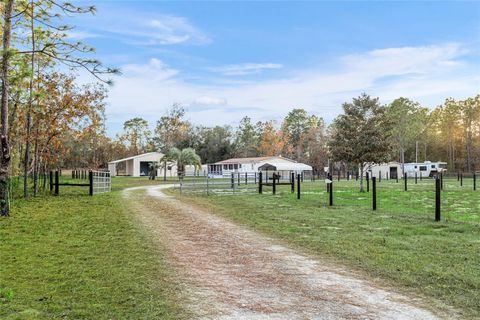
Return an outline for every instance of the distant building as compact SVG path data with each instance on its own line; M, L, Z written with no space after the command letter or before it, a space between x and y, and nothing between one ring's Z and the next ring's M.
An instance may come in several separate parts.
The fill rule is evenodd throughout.
M108 163L108 167L112 176L116 176L118 175L138 177L143 176L149 176L150 172L150 168L149 167L151 163L156 163L160 161L165 154L158 152L150 152L148 153L142 154L112 161ZM163 174L163 170L159 170L162 174ZM175 173L176 176L176 170Z
M150 176L150 164L157 163L163 158L164 154L159 152L151 152L113 161L108 163L108 168L112 176L131 176L133 177ZM202 166L202 170L196 170L194 166L190 165L185 167L185 175L189 176L192 175L201 175L206 174L206 166ZM166 173L167 177L177 177L177 168L176 163L172 162L167 164ZM163 177L165 173L165 168L161 165L157 172L157 177Z
M232 173L249 173L262 171L289 172L301 173L306 172L312 172L312 167L306 164L300 163L290 159L279 156L268 156L266 157L234 158L221 161L212 164L208 164L208 174L213 177L229 175Z

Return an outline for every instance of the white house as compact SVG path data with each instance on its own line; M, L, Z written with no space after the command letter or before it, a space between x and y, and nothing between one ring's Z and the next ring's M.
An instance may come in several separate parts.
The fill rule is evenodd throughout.
M303 163L299 163L293 160L279 156L269 156L265 157L235 158L220 161L212 164L208 164L208 174L213 177L222 177L226 175L230 175L232 173L249 173L263 171L275 171L280 172L285 171L299 173L307 171L312 171L312 167Z

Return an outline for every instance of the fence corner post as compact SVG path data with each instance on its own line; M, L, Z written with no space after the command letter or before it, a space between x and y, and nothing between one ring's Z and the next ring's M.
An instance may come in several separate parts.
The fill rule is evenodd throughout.
M441 182L439 178L437 176L435 183L436 181L435 196L435 221L437 221L437 222L441 220L441 191L440 193L441 186Z
M59 173L56 169L55 174L55 186L54 195L58 196L59 194Z
M89 172L89 195L92 196L93 196L94 192L93 185L93 172L91 169Z

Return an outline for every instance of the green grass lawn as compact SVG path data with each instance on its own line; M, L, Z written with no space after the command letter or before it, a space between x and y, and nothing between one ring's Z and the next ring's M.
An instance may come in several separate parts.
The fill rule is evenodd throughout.
M415 185L413 178L409 183L409 192L403 191L403 182L381 181L377 187L378 208L375 212L371 210L371 193L360 193L356 181L334 181L334 207L328 207L328 195L323 181L302 183L302 198L298 201L295 195L290 193L289 186L279 187L276 196L271 194L271 188L266 187L263 195L230 195L206 197L183 194L183 198L209 208L217 213L315 254L332 258L341 263L366 273L369 277L378 278L402 290L434 298L429 304L441 309L448 305L458 308L465 317L474 318L480 314L480 191L473 192L472 181L464 181L464 186L460 187L456 179L445 179L442 195L442 222L434 222L434 180L424 179Z
M145 178L113 178L113 192L89 197L88 188L72 187L61 188L59 197L44 195L28 201L16 199L12 202L11 217L0 220L0 319L174 319L189 318L183 307L181 295L175 284L161 247L152 243L142 228L137 225L128 205L120 195L120 190L125 187L154 183Z

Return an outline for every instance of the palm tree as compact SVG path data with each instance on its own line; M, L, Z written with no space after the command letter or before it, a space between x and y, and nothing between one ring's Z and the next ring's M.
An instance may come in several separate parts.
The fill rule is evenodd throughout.
M168 157L173 160L177 162L177 173L180 179L184 177L185 171L185 165L194 165L196 169L201 168L201 158L196 153L194 149L188 148L180 150L176 148L172 148L168 153Z
M175 159L172 158L170 152L169 154L163 155L163 156L159 161L159 168L162 168L164 173L163 176L163 180L166 181L167 179L167 169L169 164L175 160Z

